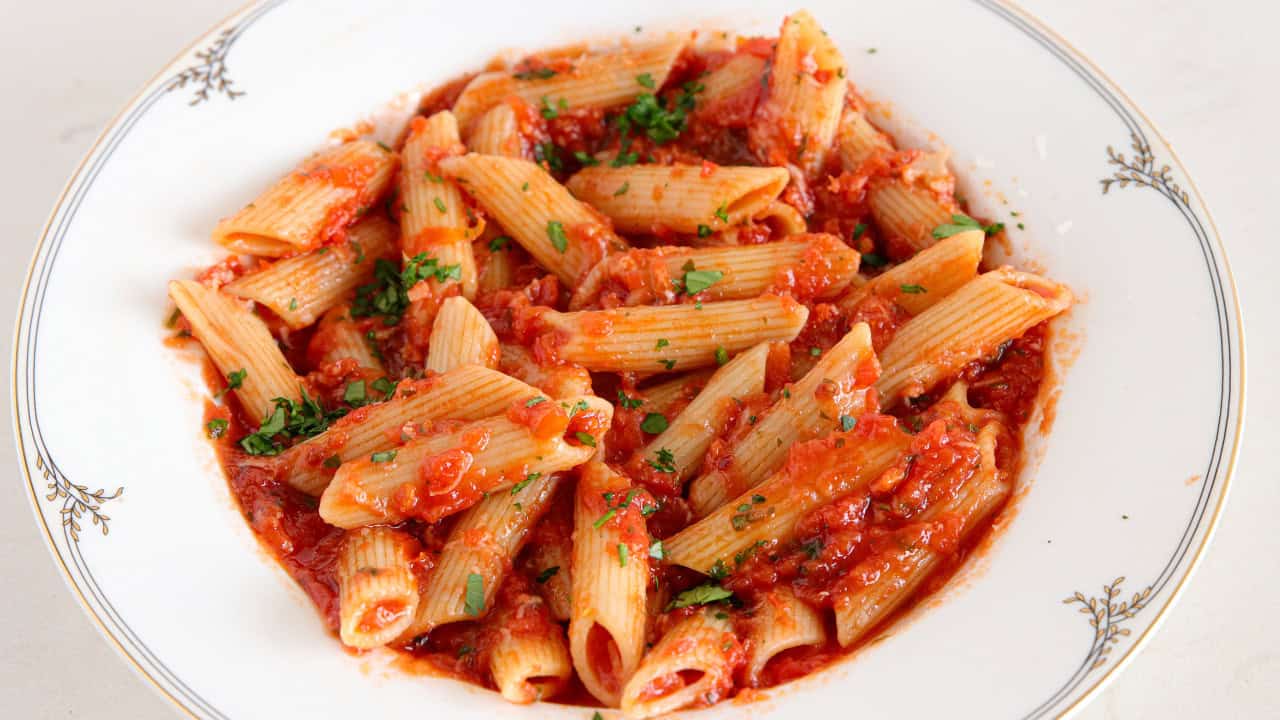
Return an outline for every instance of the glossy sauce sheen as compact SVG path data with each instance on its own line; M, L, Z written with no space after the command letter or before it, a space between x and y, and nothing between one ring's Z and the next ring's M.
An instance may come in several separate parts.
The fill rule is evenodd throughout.
M880 413L870 409L851 431L794 446L785 467L797 492L823 474L836 441L887 432L908 435L910 451L879 481L807 513L792 541L755 547L737 559L723 583L742 603L732 613L739 632L726 635L725 652L731 667L744 667L745 616L766 591L784 585L815 607L830 608L833 594L874 580L901 548L922 544L942 554L943 563L911 605L943 585L991 525L960 543L955 518L917 519L971 476L979 461L974 429L958 418L956 408L933 401L946 390L946 382L931 395ZM216 442L229 484L254 532L313 600L331 631L339 625L335 558L344 531L327 525L317 514L317 501L283 484L275 459L247 456L236 442L256 427L229 396L206 408L206 420L225 419L230 425ZM616 406L611 427L591 411L569 417L556 402L512 405L505 416L543 438L563 437L573 445L582 431L604 442L608 461L638 488L610 522L621 527L631 555L645 557L652 539L668 538L694 521L680 486L638 452L657 435L641 428L653 406L628 407L617 398L645 399L645 389L674 376L594 375L595 392ZM756 419L857 322L868 322L877 353L911 316L892 301L872 294L850 313L814 299L836 272L817 246L802 268L783 275L771 292L788 295L810 308L809 320L796 340L771 348L764 393L739 399L703 461L702 472L727 465L733 440L750 431ZM566 483L496 594L492 611L484 620L447 624L401 649L417 659L407 664L491 687L486 661L498 634L562 632L549 612L528 547L568 544L572 526L572 483ZM475 432L459 446L430 457L418 469L418 482L402 488L391 501L413 521L400 524L423 546L413 565L423 583L430 574L455 518L447 513L478 501L485 486L473 476L472 461L489 439ZM509 252L516 286L481 292L475 302L504 343L523 345L545 369L557 365L563 336L542 326L541 315L551 309L565 311L570 291L512 243L507 249L477 251L478 260ZM971 405L1004 413L1012 427L1000 450L999 466L1011 475L1018 469L1021 427L1027 422L1044 375L1046 334L1043 324L961 371ZM911 161L913 152L881 155L855 172L831 172L830 182L789 186L782 197L807 216L810 232L829 232L861 252L901 259L904 251L878 235L866 205L867 187ZM753 84L732 97L695 109L679 139L662 145L639 133L629 147L648 162L686 162L713 173L719 165L759 164L746 142L765 85ZM531 104L513 98L523 151L564 180L583 166L574 156L619 149L614 111L568 109L549 119ZM361 333L368 333L392 377L425 391L433 380L417 380L432 311L427 304L410 307L401 326L385 326L376 318L353 319ZM343 388L354 379L377 379L348 360L316 367L328 341L325 331L284 336L286 355L306 377L307 388L327 408L343 407ZM665 98L738 55L771 58L774 39L747 38L734 51L684 52L660 93ZM789 649L768 663L761 684L765 687L803 676L848 653L833 643L826 647ZM664 276L660 261L641 255L643 266L623 267L611 274L596 307L617 307L627 295ZM707 581L703 575L651 560L652 580L676 593ZM568 238L604 258L608 223L566 228ZM439 88L424 99L423 115L451 106L470 76ZM227 260L200 275L207 284L219 286L247 271L238 260ZM772 227L751 221L737 234L740 244L778 240ZM653 227L650 235L626 238L635 248L656 247L677 239L667 228ZM671 421L706 382L691 385L660 413ZM701 608L671 610L655 620L652 641L680 618ZM515 71L566 68L565 58L528 58ZM645 693L657 697L684 686L686 677L660 677ZM596 705L575 679L556 701ZM326 232L337 243L354 207L343 207ZM746 685L739 671L733 685L715 688L709 700L727 697ZM876 367L868 365L851 380L859 387L872 383ZM315 465L327 460L334 448L321 448L301 461ZM364 411L354 408L337 426L358 421ZM588 331L605 337L612 331L606 320ZM665 302L696 302L695 298L667 293ZM356 185L362 177L334 178L333 183ZM273 329L280 330L266 309L259 309ZM225 382L215 375L209 385L219 391ZM616 505L600 500L599 515Z

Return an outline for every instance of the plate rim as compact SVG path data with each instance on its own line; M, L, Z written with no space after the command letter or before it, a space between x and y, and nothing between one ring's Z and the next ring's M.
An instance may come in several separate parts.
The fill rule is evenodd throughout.
M1176 167L1207 222L1206 234L1215 246L1215 260L1225 281L1222 295L1234 311L1234 323L1238 344L1238 398L1234 406L1236 417L1229 455L1222 467L1222 485L1216 505L1205 513L1209 523L1180 577L1157 610L1153 620L1101 674L1093 678L1078 698L1057 712L1056 718L1072 717L1110 685L1145 648L1182 597L1218 531L1236 473L1240 448L1247 419L1247 338L1238 286L1223 239L1210 209L1185 163L1151 117L1092 59L1055 30L1013 0L972 0L976 5L994 12L1008 11L1035 29L1080 63L1142 120L1168 154L1171 166ZM187 716L198 719L202 716L172 694L121 642L98 614L75 580L58 547L42 511L29 466L18 397L19 357L22 322L30 301L31 282L55 221L67 202L69 192L82 179L88 162L95 157L104 141L117 130L123 117L137 106L146 93L181 69L193 50L214 39L253 12L274 9L287 0L249 0L190 41L140 87L108 121L63 185L41 230L30 259L15 312L10 371L11 412L17 457L32 511L46 547L60 569L62 577L101 636L157 692ZM1232 409L1230 385L1225 388L1228 413ZM1230 347L1230 321L1224 344ZM1040 708L1027 716L1041 716Z

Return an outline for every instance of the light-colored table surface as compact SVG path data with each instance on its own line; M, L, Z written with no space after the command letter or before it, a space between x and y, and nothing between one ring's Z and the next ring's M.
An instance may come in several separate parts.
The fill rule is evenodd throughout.
M1280 514L1280 382L1274 370L1280 348L1280 239L1271 221L1277 212L1276 75L1280 67L1280 46L1273 37L1280 10L1253 1L1164 3L1147 0L1027 0L1024 5L1100 65L1157 123L1197 180L1224 239L1244 304L1248 365L1246 434L1231 495L1216 538L1193 583L1151 643L1121 677L1080 715L1084 718L1206 717L1251 718L1280 716L1280 574L1280 535L1274 521ZM240 4L239 0L118 0L113 3L0 0L0 137L4 137L3 207L0 217L0 305L4 339L11 336L12 314L35 240L65 180L107 122L136 90L181 48ZM17 476L8 411L4 413L0 468L0 572L7 602L0 616L0 716L16 718L95 718L147 720L179 714L118 658L76 604L42 544ZM90 423L110 420L89 406L85 417Z

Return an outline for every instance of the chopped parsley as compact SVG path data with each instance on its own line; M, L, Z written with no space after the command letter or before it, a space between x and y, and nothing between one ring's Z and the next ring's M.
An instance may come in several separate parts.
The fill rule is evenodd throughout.
M218 394L219 397L230 390L235 390L241 388L243 383L247 376L247 370L243 368L229 373L226 378L227 384L225 389Z
M392 263L381 258L376 261L373 281L358 288L351 309L351 315L358 318L376 316L382 316L385 326L397 325L409 305L408 290L418 283L429 278L442 282L461 279L461 264L441 266L437 258L428 257L427 253L419 253L407 262L403 271L397 271Z
M398 382L390 380L389 378L383 377L375 380L369 385L370 389L383 394L383 400L389 400L394 394L397 388Z
M668 448L661 448L655 452L656 459L646 461L649 465L659 472L673 474L678 471L674 464L674 454Z
M716 217L726 224L729 222L729 218L727 214L727 204L721 204L714 213Z
M562 97L553 105L549 102L547 96L541 97L541 114L544 119L554 119L558 117L560 113L568 110L568 105L566 100Z
M651 90L655 88L655 83L651 73L644 73L637 76L636 79L637 83L642 86Z
M655 350L661 349L670 345L669 341L665 338L659 338L656 342L655 346Z
M537 405L547 401L546 397L540 396L536 396L526 401L525 406L527 408L533 407Z
M865 223L858 222L855 226L852 233L852 239L855 241L861 238L865 233L868 227Z
M647 413L640 425L641 429L648 434L659 434L667 430L669 424L667 418L663 415L659 413Z
M553 220L548 222L547 228L546 232L551 243L560 253L564 254L567 249L567 237L563 225L560 221Z
M515 495L524 489L533 482L540 478L542 474L541 472L531 472L522 480L512 487L510 494Z
M288 398L278 397L273 399L275 406L272 412L261 423L258 431L241 438L240 445L245 452L252 455L267 456L279 454L285 447L275 437L282 435L286 438L302 438L314 436L326 430L332 422L348 413L348 408L339 408L328 412L302 388L301 393L302 402L298 403Z
M593 522L593 529L599 529L616 515L616 508L610 508L599 518Z
M291 298L288 307L288 311L296 311L298 307L298 303L296 298Z
M876 253L866 253L861 256L862 263L872 267L878 268L883 267L888 264L888 260L882 256Z
M617 394L620 406L625 409L636 409L643 405L644 401L641 399L629 397L623 390L618 390Z
M658 560L663 560L666 556L665 549L662 540L654 540L650 546L648 552L649 557Z
M628 561L629 553L628 547L622 543L617 543L617 549L620 567L625 567Z
M618 197L627 193L629 189L629 181L625 181L613 194L614 197Z
M697 237L702 238L707 237L711 235L713 231L708 225L702 224L698 224L696 229Z
M599 160L592 156L582 151L574 151L573 156L580 164L586 167L594 166L599 164Z
M395 459L397 452L396 450L387 450L389 451L374 452L370 457L371 462L376 463L380 463L389 462Z
M847 432L854 429L857 423L857 419L848 415L841 415L839 419L841 430Z
M908 294L922 294L927 293L927 289L920 285L916 284L904 284L899 287L901 292Z
M477 573L470 573L467 577L464 600L464 611L467 616L478 617L485 609L484 577Z
M597 443L595 437L586 432L578 431L575 434L575 438L585 446L596 447Z
M722 580L729 575L729 570L722 559L717 559L715 563L707 574L713 579L717 581Z
M511 241L511 238L507 236L497 236L490 240L487 248L492 252L497 252L506 249L509 245Z
M707 583L682 592L668 605L667 610L710 604L734 597L733 593L715 584Z
M686 129L688 116L696 106L696 95L706 87L699 83L689 82L683 85L681 92L665 106L653 93L643 93L637 96L631 105L615 118L614 122L620 134L621 143L618 157L614 161L614 167L635 163L635 154L630 152L631 136L639 131L658 144L665 144L675 139Z
M809 348L809 354L813 357L817 357L821 356L822 351L820 347L815 347Z
M686 294L692 296L707 289L723 279L724 273L717 270L697 270L690 261L683 267L685 271L681 280L676 281Z
M549 170L557 172L563 170L563 162L560 155L560 148L552 142L548 141L543 143L536 144L534 148L534 156L536 161L541 162L545 162Z
M932 232L934 239L944 239L963 232L974 230L982 230L987 235L992 235L1004 229L1004 224L1000 223L984 226L976 220L966 215L958 214L952 214L952 224L945 224L937 226Z
M723 366L729 362L729 356L727 350L722 346L718 346L715 350L715 360L718 365Z
M668 370L672 370L675 366L677 361L673 359L661 359L657 362L663 365Z
M531 70L515 73L512 77L518 80L535 80L549 79L557 74L555 70L548 68L539 68Z
M448 208L444 202L441 198L438 197L433 199L433 203L436 208L439 212L443 214L448 212Z
M217 439L222 437L228 428L229 424L228 420L220 418L216 418L209 421L206 426L208 432L208 436L212 439Z

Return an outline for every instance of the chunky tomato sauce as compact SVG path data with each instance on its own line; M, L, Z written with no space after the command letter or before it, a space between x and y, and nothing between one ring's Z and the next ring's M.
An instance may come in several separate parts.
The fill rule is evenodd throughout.
M648 562L651 595L668 603L654 608L646 640L652 645L679 621L708 608L680 600L708 585L722 594L707 602L733 625L719 645L727 671L696 703L700 705L801 677L847 655L944 583L989 532L997 510L968 532L955 500L984 468L979 435L994 418L1003 424L995 454L998 477L1010 482L1019 467L1021 429L1029 420L1046 371L1046 325L1041 323L917 398L880 406L873 386L881 370L875 357L821 386L816 401L836 430L792 445L779 472L792 492L824 499L801 515L789 538L763 540L704 573L665 562L663 543L696 522L689 481L719 470L736 483L734 450L782 396L858 323L867 322L878 354L914 316L891 298L855 288L912 254L910 248L877 227L868 205L871 189L911 172L921 153L895 150L874 153L855 169L842 168L837 153L808 175L797 167L807 149L789 120L765 109L776 38L745 38L729 49L686 50L645 108L573 108L506 97L516 117L518 153L563 181L585 167L627 160L624 164L688 163L705 178L734 165L786 164L793 172L780 200L803 219L806 234L788 235L785 223L750 218L727 233L680 234L661 224L625 238L632 248L618 253L607 217L563 228L567 241L586 251L592 273L569 286L536 262L491 220L474 253L481 281L474 302L502 343L498 368L537 387L546 397L515 402L501 414L540 441L599 447L614 474L578 500L600 531L619 533L612 562ZM339 607L335 562L345 532L320 519L317 499L290 487L283 478L294 467L332 477L352 430L368 419L377 403L433 390L442 380L424 368L439 303L460 291L456 283L421 282L397 301L395 280L375 279L346 300L348 311L295 333L262 306L255 309L274 333L313 405L287 407L287 431L253 441L269 420L244 415L220 374L209 379L218 399L206 405L206 430L218 447L231 490L259 539L312 598L328 628L337 630ZM697 307L713 300L684 286L690 268L672 269L668 258L688 247L759 244L786 238L811 242L800 261L777 270L766 291L807 307L809 320L793 340L770 345L763 391L724 400L704 455L679 473L670 454L650 447L706 386L712 367L672 390L670 374L592 373L561 358L568 335L547 319L551 313L680 303ZM476 620L449 623L396 645L416 666L493 688L488 662L501 643L523 635L563 634L568 612L580 470L569 470L533 525L519 555L501 560L505 578ZM753 613L783 589L828 616L838 601L905 567L922 547L938 558L929 580L851 649L828 643L789 649L773 657L755 678L746 678ZM420 543L411 564L422 588L435 570L458 513L488 496L496 480L475 462L494 439L484 428L471 428L457 444L425 457L387 503L408 521L396 524ZM758 66L766 76L710 103L698 100L707 73L730 64ZM331 244L359 212L385 212L396 221L401 211L387 198L358 197L333 210L322 236ZM508 71L527 78L574 71L570 53L526 57ZM423 419L388 433L388 448L464 426L461 421ZM215 289L255 269L257 261L232 257L200 273L199 281ZM364 187L373 166L305 168L301 171L341 187ZM473 77L468 74L427 94L416 120L453 106ZM868 480L857 448L888 439L906 448ZM666 696L703 679L687 672L659 677L642 691L642 699ZM354 330L382 367L371 370L352 358L333 358ZM585 336L607 337L617 332L608 315L592 315L580 323ZM560 401L591 392L613 404L612 420L597 410ZM366 617L368 627L398 621L406 608L391 601ZM556 700L597 705L575 677ZM635 125L655 109L670 112L669 133ZM443 239L426 232L400 242L406 257ZM839 414L854 394L866 391L865 412L855 419ZM442 158L465 151L457 146L426 158L434 175ZM859 277L851 288L838 287L860 257ZM284 456L288 448L322 432L323 439ZM759 519L752 499L741 514L746 524ZM460 541L480 545L489 536L486 528ZM809 70L820 83L832 70L815 66ZM189 325L179 317L171 326L189 338ZM953 204L950 185L942 185L937 197ZM850 85L849 107L863 104ZM505 469L524 478L529 467Z

